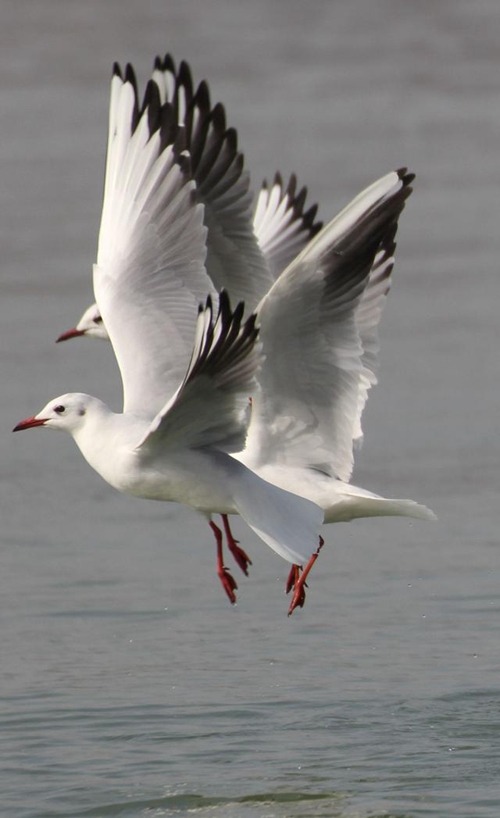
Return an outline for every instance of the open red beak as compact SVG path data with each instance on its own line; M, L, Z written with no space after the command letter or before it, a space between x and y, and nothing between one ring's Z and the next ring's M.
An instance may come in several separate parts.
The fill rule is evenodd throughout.
M86 333L82 330L78 330L77 328L73 328L63 333L56 339L56 343L84 335Z
M47 419L40 419L33 416L20 421L13 429L14 432L32 428L37 426L41 426L45 424Z

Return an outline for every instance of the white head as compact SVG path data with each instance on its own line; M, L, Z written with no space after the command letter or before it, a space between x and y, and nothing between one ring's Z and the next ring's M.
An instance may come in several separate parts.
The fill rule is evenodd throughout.
M93 304L83 313L77 325L73 328L63 333L57 338L56 342L60 342L72 338L82 336L109 341L109 337L100 314L97 304Z
M101 401L83 393L68 393L52 400L36 415L20 421L12 431L18 431L39 426L68 432L74 436L87 422L89 413L104 405Z

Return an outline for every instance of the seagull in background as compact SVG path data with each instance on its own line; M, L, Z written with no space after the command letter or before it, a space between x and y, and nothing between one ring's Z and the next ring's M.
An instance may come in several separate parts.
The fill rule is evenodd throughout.
M254 207L249 175L244 166L244 156L238 148L237 130L227 127L225 108L220 102L212 106L209 86L204 79L195 90L191 70L187 62L183 61L177 70L172 55L168 54L164 58L156 57L150 81L157 86L160 103L172 105L176 122L182 128L185 147L190 153L191 172L196 185L196 199L204 205L204 223L208 230L206 242L207 246L206 269L216 289L238 292L236 301L244 301L246 312L251 313L281 273L323 226L316 218L318 206L314 204L306 209L307 187L298 188L296 175L292 174L286 186L280 173L276 173L270 186L265 179ZM60 334L56 342L82 337L110 341L98 305L94 303L86 309L74 327ZM127 81L132 84L139 108L136 74L132 67L127 65ZM121 74L119 67L115 66L115 74Z

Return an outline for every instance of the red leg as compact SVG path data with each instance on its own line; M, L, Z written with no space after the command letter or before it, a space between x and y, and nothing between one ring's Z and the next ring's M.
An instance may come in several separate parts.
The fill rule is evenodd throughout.
M239 541L235 540L231 530L228 517L225 513L221 515L225 531L228 547L238 565L246 576L248 576L248 566L252 564L251 560L243 549L238 545Z
M323 538L320 535L319 540L319 545L317 551L312 554L305 568L297 579L295 573L293 585L290 585L290 575L287 586L294 587L294 592L288 612L288 617L292 614L296 607L303 607L305 600L305 588L307 586L305 581L319 554L324 542ZM293 568L298 568L298 566L293 566Z
M220 528L212 521L208 521L216 538L217 550L217 573L221 581L223 587L228 597L233 605L236 601L236 596L234 592L238 587L236 582L230 573L228 569L224 566L223 559L222 532Z

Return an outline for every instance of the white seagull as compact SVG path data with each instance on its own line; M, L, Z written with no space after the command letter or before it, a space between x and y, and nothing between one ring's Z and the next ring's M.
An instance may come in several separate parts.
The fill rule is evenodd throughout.
M123 413L113 413L100 399L79 393L65 394L50 401L39 413L18 423L14 431L40 427L70 432L88 463L115 489L138 497L186 503L206 516L217 538L218 572L229 599L234 600L234 581L222 562L222 534L211 518L212 514L239 514L270 548L294 565L315 559L323 511L312 502L268 484L230 454L243 448L249 419L249 397L257 392L256 374L262 359L254 315L243 322L243 304L232 311L225 293L217 294L205 270L206 238L202 205L196 200L195 188L172 106L160 100L156 83L149 82L143 104L139 109L133 74L128 68L124 80L116 69L112 83L110 122L103 208L94 281L95 296L117 358L123 382L124 400ZM296 583L297 605L303 601L303 582ZM218 316L213 315L212 304L219 300Z
M378 354L378 323L391 283L398 217L411 190L412 175L404 169L388 174L360 194L309 244L321 225L315 222L316 206L304 214L305 188L296 195L295 178L286 190L278 174L270 188L262 187L255 211L251 211L248 180L234 130L226 128L222 105L211 110L206 82L193 95L191 73L184 62L177 73L169 55L162 61L157 58L152 78L161 99L171 101L177 122L183 123L186 143L194 155L192 169L198 200L205 204L205 223L208 227L206 268L216 290L226 286L231 295L257 309L266 360L257 377L260 387L252 396L252 411L246 448L235 456L271 483L308 498L323 507L325 524L370 516L406 516L431 520L436 516L427 508L410 500L384 498L350 484L354 451L362 442L361 417L370 387L377 382ZM57 340L78 336L109 338L98 308L95 304L87 310L75 327ZM250 560L233 538L226 514L222 518L229 546L245 574ZM129 69L127 82L134 88L136 111L139 106L134 74ZM294 584L298 571L294 567L289 581ZM176 282L182 292L186 281ZM290 265L290 260L305 247Z
M177 71L172 56L168 53L163 59L156 57L151 79L156 85L161 104L171 103L177 122L183 129L183 139L191 157L191 172L196 185L196 199L204 205L204 224L208 227L206 269L217 291L227 289L238 293L237 301L244 301L247 314L252 312L278 276L319 231L323 224L316 220L317 204L306 209L307 187L298 188L294 173L286 186L277 172L270 187L265 179L254 208L249 176L244 167L244 156L238 149L237 130L227 127L224 105L218 103L212 107L208 83L203 80L194 92L191 68L184 60ZM86 309L74 327L64 332L57 338L57 342L83 337L110 341L97 304L93 303ZM139 107L135 73L129 65L127 77L134 87Z

